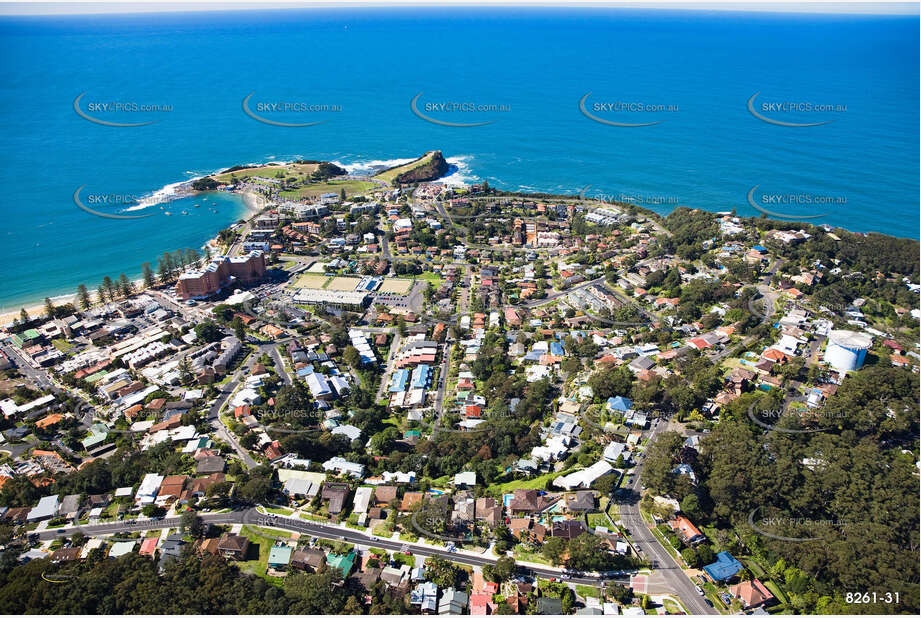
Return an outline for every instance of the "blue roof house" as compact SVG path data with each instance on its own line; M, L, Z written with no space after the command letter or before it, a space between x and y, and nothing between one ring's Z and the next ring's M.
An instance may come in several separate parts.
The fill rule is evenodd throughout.
M715 582L729 579L743 569L743 565L727 551L722 551L717 554L717 562L704 566L703 569L710 578Z
M612 397L607 400L607 405L609 409L624 412L629 411L632 407L632 401L622 396L615 397Z

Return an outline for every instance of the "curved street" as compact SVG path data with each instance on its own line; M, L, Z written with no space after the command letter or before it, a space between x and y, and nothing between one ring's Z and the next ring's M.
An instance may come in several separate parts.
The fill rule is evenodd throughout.
M219 524L243 524L295 532L317 538L340 541L397 552L411 550L415 555L434 556L462 564L480 567L497 562L498 558L486 552L482 554L460 550L453 551L423 543L389 539L370 535L347 527L320 523L301 519L262 513L256 507L221 513L204 513L199 516L204 523ZM41 540L49 540L70 535L78 531L90 537L107 536L142 531L177 528L181 525L181 517L133 520L82 526L69 525L36 533ZM521 572L578 584L597 585L601 580L630 585L629 575L625 574L615 577L596 575L573 576L564 574L563 569L531 563L518 562L518 568Z

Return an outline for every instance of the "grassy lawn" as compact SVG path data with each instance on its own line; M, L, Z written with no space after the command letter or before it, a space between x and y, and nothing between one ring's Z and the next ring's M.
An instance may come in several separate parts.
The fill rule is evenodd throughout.
M777 599L781 603L785 605L790 601L787 596L777 583L771 579L761 579L762 582L768 589Z
M376 187L377 185L369 181L353 180L344 180L342 181L331 181L312 184L292 190L282 191L278 194L282 197L289 199L298 199L317 196L326 193L338 193L343 189L349 195L360 194Z
M610 528L611 525L604 513L587 513L587 522L589 526L593 528L601 526L602 527Z
M544 489L548 480L550 480L566 473L564 472L552 472L529 479L524 479L509 481L505 483L490 485L489 489L491 493L503 494L512 492L516 489Z
M677 603L670 599L663 599L663 605L666 611L670 614L681 614L685 613L684 611Z
M757 561L750 557L746 557L741 560L746 567L750 570L755 577L763 580L766 576L766 573L764 569Z
M705 592L706 596L713 604L714 608L723 613L728 609L719 596L717 588L711 582L705 582L700 586Z
M328 520L326 518L307 513L301 512L300 515L301 518L306 520L322 522L327 522Z
M417 159L406 164L383 172L375 176L374 178L388 183L391 183L398 175L430 162L432 158L431 152Z
M421 274L416 276L416 278L428 281L431 285L437 288L441 285L444 280L441 276L434 272L430 271L426 271Z
M517 560L538 563L552 566L551 563L538 552L529 551L523 548L519 544L513 548L513 557Z
M292 164L282 165L268 165L260 167L253 167L235 171L230 173L215 175L215 179L222 182L229 182L232 176L239 179L260 178L266 178L275 179L283 171L286 178L294 178L300 181L307 181L309 177L317 168L318 164Z
M679 553L655 526L652 531L659 542L681 566L685 564Z
M243 526L240 534L248 539L251 545L247 556L248 560L238 562L242 571L259 576L276 585L281 584L282 579L266 575L267 567L267 560L274 541L262 535L271 535L290 538L291 534L280 530L271 530L259 527Z
M295 512L291 509L280 507L264 507L266 511L275 514L289 516Z
M585 598L589 597L600 598L600 593L598 589L594 587L586 585L577 584L575 587L575 592L582 597Z
M52 345L57 349L63 353L68 354L75 346L64 340L60 339L56 339L52 341Z

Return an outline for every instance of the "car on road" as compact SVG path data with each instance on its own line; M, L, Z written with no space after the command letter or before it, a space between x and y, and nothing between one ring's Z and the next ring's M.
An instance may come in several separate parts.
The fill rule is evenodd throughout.
M704 592L702 588L699 586L695 586L695 588L698 594L702 596L704 596Z
M571 569L566 569L563 573L572 577L581 577L585 575L585 573L579 570Z

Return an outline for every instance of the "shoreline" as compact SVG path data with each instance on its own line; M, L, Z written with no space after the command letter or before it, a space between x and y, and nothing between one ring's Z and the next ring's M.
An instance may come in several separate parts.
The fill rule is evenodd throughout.
M7 328L11 326L14 320L18 320L23 307L32 319L46 315L44 300L38 301L26 301L18 308L0 313L0 328ZM246 210L241 217L236 219L227 226L235 225L240 220L247 221L253 218L263 209L270 205L267 199L251 191L246 190L239 192L231 191L240 196ZM65 294L55 295L44 295L56 306L72 303L76 306L77 302L77 292ZM214 236L203 243L200 248L210 247L212 250L216 249L218 236ZM143 278L138 278L131 281L140 294L146 290L143 285ZM95 307L99 302L96 296L96 290L87 289ZM212 193L208 191L196 192L201 195ZM184 197L196 194L193 193Z
M240 221L248 221L266 208L276 205L276 203L251 190L245 189L241 191L226 191L240 196L245 210L242 216L229 223L227 227L233 226ZM44 301L30 300L23 303L21 307L0 313L0 328L6 328L12 325L13 321L19 318L20 311L23 307L32 318L45 314ZM529 197L533 199L573 199L572 195L554 194L537 191L507 191L499 190L498 195ZM214 193L218 191L195 191L189 190L192 180L168 184L164 186L173 190L174 196L177 189L181 189L184 197ZM68 293L59 295L47 296L55 306L70 303L76 303L77 293ZM647 217L657 218L659 225L666 215L659 213L645 206L634 204L623 204L638 207ZM216 235L203 243L200 248L210 247L215 250L218 246ZM144 292L143 279L139 278L132 281L139 293ZM694 209L709 212L715 217L725 213L703 209ZM864 232L856 232L835 226L833 227L854 234L868 235ZM876 232L871 232L898 239L902 237ZM95 290L89 290L91 298L95 298ZM756 217L739 216L744 220ZM811 223L799 221L804 225L816 225ZM585 200L594 200L591 196L586 196ZM904 237L908 240L915 239Z

